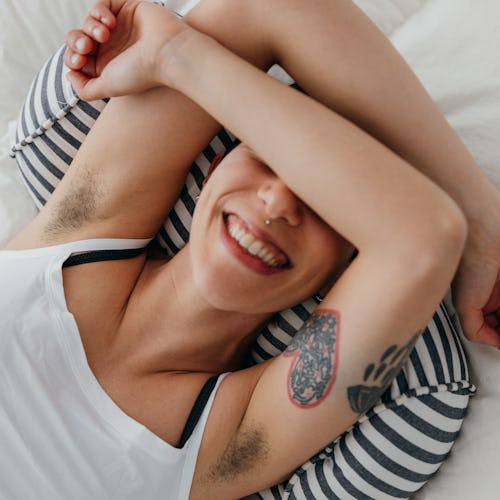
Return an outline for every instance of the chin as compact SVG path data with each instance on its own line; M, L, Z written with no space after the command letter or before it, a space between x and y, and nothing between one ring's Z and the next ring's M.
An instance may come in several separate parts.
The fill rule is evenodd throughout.
M270 310L269 303L262 303L262 294L258 294L244 287L242 282L236 284L235 280L227 280L219 275L210 277L205 275L204 277L198 276L195 279L195 283L199 292L208 304L214 308L226 312L240 313L248 315L263 314L270 314L279 309ZM255 299L259 299L257 303Z
M212 306L217 309L224 310L235 310L234 307L241 301L237 298L242 296L242 292L241 287L235 287L231 280L226 279L217 272L207 272L208 265L202 271L195 273L194 278L196 288L202 297Z

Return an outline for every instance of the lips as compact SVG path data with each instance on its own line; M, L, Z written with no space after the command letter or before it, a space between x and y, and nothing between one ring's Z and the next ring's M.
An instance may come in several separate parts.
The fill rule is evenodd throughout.
M249 224L234 214L225 214L224 217L225 226L230 239L237 248L253 260L247 262L257 261L262 266L268 269L273 270L285 269L290 266L290 261L286 254L272 242L269 239L263 232Z

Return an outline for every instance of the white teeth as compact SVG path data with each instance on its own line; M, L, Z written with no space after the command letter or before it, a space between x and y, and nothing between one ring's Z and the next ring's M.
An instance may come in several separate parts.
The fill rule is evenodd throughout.
M262 248L263 244L259 241L254 241L247 249L248 252L253 255L259 256L259 253Z
M257 256L262 259L264 260L265 259L270 255L265 248L263 248L258 252Z
M240 246L246 250L250 254L261 259L267 266L277 267L286 263L286 257L280 252L265 242L256 238L254 235L247 231L246 227L237 221L233 220L229 220L227 225L229 233L234 240L238 242Z
M247 233L246 233L238 240L241 246L245 247L246 249L254 242L254 238L251 234Z

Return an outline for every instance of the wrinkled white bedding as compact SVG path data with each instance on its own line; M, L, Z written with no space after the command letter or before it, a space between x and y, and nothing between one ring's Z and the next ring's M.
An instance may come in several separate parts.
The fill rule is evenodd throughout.
M500 2L494 0L354 0L389 37L410 64L480 165L500 189L500 12ZM31 79L43 62L61 42L67 29L78 24L86 10L93 2L89 0L0 0L0 247L17 231L33 218L35 209L8 154L10 140L8 131L14 123ZM479 393L473 400L462 433L450 457L433 481L416 496L419 500L462 499L494 500L500 497L499 451L500 435L500 352L467 343L466 345ZM182 13L198 0L172 0L172 6Z

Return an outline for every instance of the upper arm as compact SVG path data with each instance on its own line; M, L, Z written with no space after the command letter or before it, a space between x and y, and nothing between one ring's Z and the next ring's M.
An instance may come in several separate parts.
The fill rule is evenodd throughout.
M198 106L181 94L167 88L158 88L139 94L112 99L103 110L77 152L68 171L28 231L29 239L25 231L25 241L36 239L40 241L60 242L68 240L98 237L148 238L155 233L176 201L192 162L216 133L220 126Z
M208 467L210 482L219 498L232 498L268 487L288 477L298 467L346 430L375 403L400 370L415 343L418 333L427 323L444 290L443 277L435 279L436 270L403 269L401 263L379 262L359 256L342 276L317 310L298 332L285 352L267 364L257 377L241 416L227 434L228 440Z

